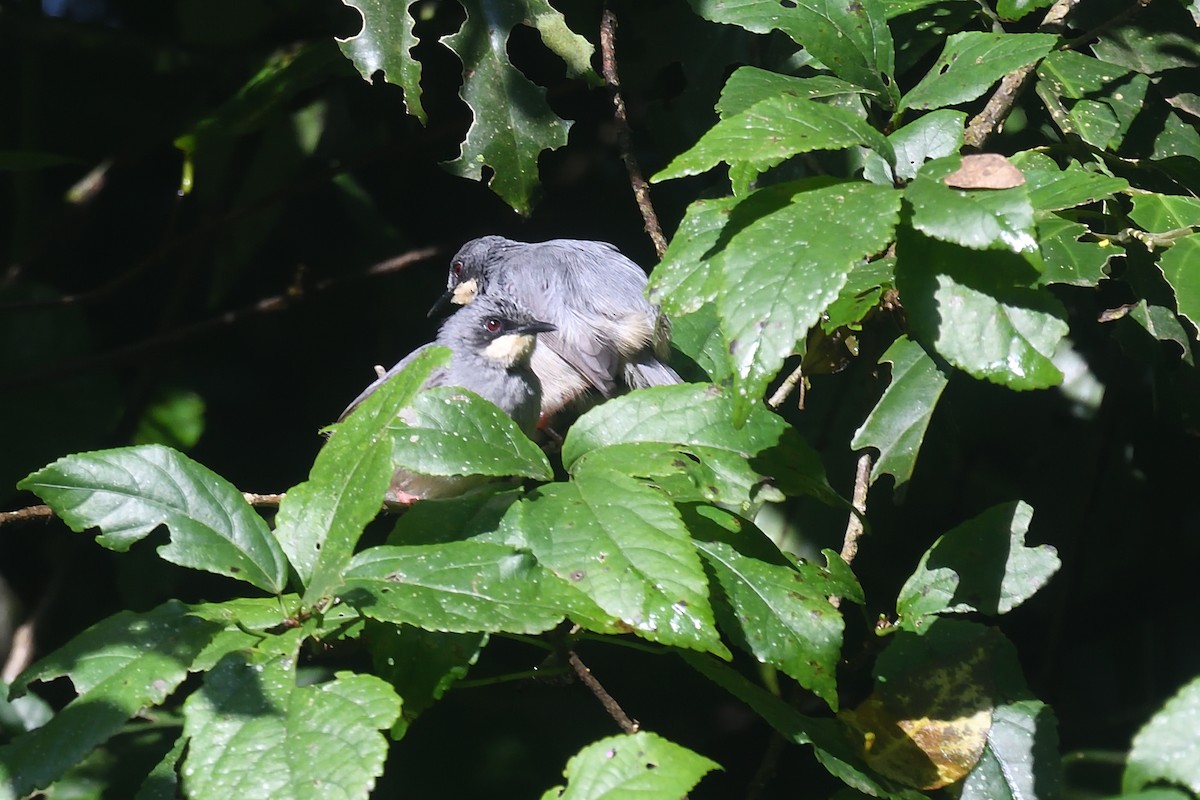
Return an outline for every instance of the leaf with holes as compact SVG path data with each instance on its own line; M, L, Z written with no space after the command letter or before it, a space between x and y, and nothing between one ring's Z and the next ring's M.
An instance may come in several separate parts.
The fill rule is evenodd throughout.
M507 47L508 34L517 25L537 15L536 7L546 6L544 0L509 3L493 3L486 0L464 0L467 18L458 32L442 37L441 41L461 59L463 66L463 83L460 94L472 112L473 118L458 158L446 164L452 173L476 180L483 180L485 167L494 172L487 182L496 194L521 214L529 214L538 186L538 158L542 152L566 145L570 123L558 117L547 104L545 89L534 84L509 62Z
M1047 55L1058 41L1058 37L1052 34L1030 33L995 33L976 31L967 31L950 35L938 60L922 80L901 99L900 108L905 109L930 109L962 103L978 98L993 84L1010 72L1033 63Z

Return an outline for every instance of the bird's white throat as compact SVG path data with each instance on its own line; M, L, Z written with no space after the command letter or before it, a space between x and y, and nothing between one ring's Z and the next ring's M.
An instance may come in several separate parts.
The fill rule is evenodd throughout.
M507 369L523 360L528 359L535 345L535 336L531 334L519 334L515 333L502 335L489 344L484 351L485 356Z

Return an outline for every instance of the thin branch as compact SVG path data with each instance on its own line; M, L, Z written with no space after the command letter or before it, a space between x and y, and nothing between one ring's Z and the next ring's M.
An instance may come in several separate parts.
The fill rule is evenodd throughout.
M247 503L256 507L278 507L286 494L258 494L246 492L243 496Z
M866 503L873 460L869 452L863 452L857 463L852 502L853 509L848 521L840 554L841 559L847 564L851 564L857 555L859 541L864 531L864 520L866 509ZM836 608L840 608L841 597L831 596L828 601Z
M987 139L1000 128L1012 109L1021 91L1026 85L1036 66L1036 63L1015 70L1006 75L981 112L971 119L964 134L964 146L972 148L981 148ZM1065 26L1065 18L1081 0L1058 0L1047 13L1039 26L1040 31L1048 33L1061 33Z
M604 688L573 650L569 650L567 654L569 664L583 683L590 689L623 732L630 734L635 733L639 730L639 724L626 715L619 705Z
M852 563L858 552L858 542L864 530L863 519L866 512L866 504L871 470L873 465L873 460L871 454L865 452L860 456L857 465L852 504L856 513L852 513L848 522L840 555L843 561L848 564Z
M261 299L241 309L227 312L99 355L81 358L58 364L52 367L0 381L0 391L4 391L76 376L81 372L138 360L143 356L198 337L209 332L236 324L249 317L285 310L301 302L311 295L347 282L399 270L439 254L442 250L436 246L413 250L378 263L356 275L325 279L305 288L295 286L280 294Z
M633 151L632 134L618 78L615 51L615 30L617 22L614 14L605 2L600 29L600 40L603 76L612 95L619 147L628 173L632 190L644 221L645 230L650 237L660 259L668 246L649 195L648 185L641 171Z
M1078 36L1071 39L1065 49L1075 49L1091 42L1110 29L1127 21L1149 5L1152 0L1136 0L1133 4L1113 17Z
M35 505L11 511L0 512L0 527L7 524L55 518L56 514L49 505ZM278 507L286 494L261 494L245 492L243 496L247 503L256 507Z
M55 513L49 505L37 505L11 511L0 512L0 526L10 523L28 521L38 519L50 519L55 517Z
M768 400L768 404L773 408L778 408L786 399L801 381L803 377L803 365L799 364L780 385ZM799 406L802 410L804 406L804 390L801 386Z

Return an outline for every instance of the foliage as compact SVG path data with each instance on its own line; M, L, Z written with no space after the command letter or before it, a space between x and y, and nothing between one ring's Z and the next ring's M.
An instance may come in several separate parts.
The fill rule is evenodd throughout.
M1085 534L1134 519L1156 539L1137 567L1197 551L1177 501L1196 481L1195 458L1175 473L1133 448L1195 451L1200 392L1193 356L1200 324L1200 59L1194 6L1082 4L1062 20L1047 2L683 0L661 4L616 4L624 91L659 205L677 226L647 291L672 317L676 362L688 383L635 391L583 412L547 455L481 398L420 386L448 354L435 347L330 427L306 477L283 470L291 487L267 520L234 485L264 478L266 451L236 437L222 475L177 450L198 442L206 396L158 375L120 390L117 375L87 367L43 398L17 383L2 401L30 430L15 431L10 470L66 524L132 565L113 614L68 622L52 648L15 678L0 720L0 796L365 797L405 785L396 765L420 761L420 734L457 695L488 693L506 714L457 732L443 752L475 737L496 745L486 770L452 751L436 761L489 775L523 773L544 797L702 797L792 791L841 797L1053 798L1071 792L1196 797L1197 689L1194 662L1116 713L1117 671L1083 682L1103 657L1039 663L1038 649L1066 626L1071 591L1108 603L1077 627L1110 625L1127 651L1148 608L1118 619L1135 560ZM241 43L246 63L195 107L172 107L180 198L197 209L190 236L220 218L236 228L185 264L167 310L224 308L263 279L253 264L286 247L335 276L344 248L324 251L314 230L344 223L359 261L385 254L429 218L495 203L468 183L390 213L383 198L447 180L430 166L479 182L518 214L530 216L585 142L568 136L571 100L603 109L594 8L535 0L443 2L344 0L269 48L264 8L216 20L185 1L177 9L191 43ZM47 262L20 226L37 212L34 179L96 157L32 136L0 158L21 204L8 237L13 277L2 298L24 322L1 321L7 341L31 341L0 358L11 371L86 353L92 319L16 266ZM495 684L532 675L586 677L579 650L618 702L642 724L615 737ZM323 361L279 336L267 391L249 389L245 352L222 356L219 401L269 397L283 422L302 399L291 370ZM1125 721L1103 745L1122 750L1123 777L1065 770L1059 738L1084 751L1088 718L1046 671L1088 691L1086 708ZM433 475L485 477L472 492L381 516L381 499L397 466ZM438 146L406 153L406 181L381 181L338 165L386 135L350 131L397 126L408 144L439 135ZM987 159L963 144L1002 78L1020 69L1031 83L985 126ZM504 729L537 718L562 751L505 761ZM329 188L308 227L273 202L300 176ZM755 731L749 769L729 742L701 732L736 703L733 740ZM265 313L326 289L345 275L308 285L299 268L286 293L245 313ZM26 9L20 21L43 37L81 28ZM852 463L869 453L866 511L852 507ZM766 399L797 369L803 409ZM690 695L646 715L635 704L678 684ZM678 68L689 90L661 104L666 64ZM157 251L112 279L115 291L164 259ZM64 199L84 214L97 190L79 180ZM781 766L775 741L805 748L801 766ZM842 536L849 518L867 529L858 545ZM587 232L575 212L552 233ZM73 453L37 470L47 446ZM455 218L447 235L458 243L474 231ZM618 171L618 154L601 148L597 160ZM310 325L326 341L338 326Z

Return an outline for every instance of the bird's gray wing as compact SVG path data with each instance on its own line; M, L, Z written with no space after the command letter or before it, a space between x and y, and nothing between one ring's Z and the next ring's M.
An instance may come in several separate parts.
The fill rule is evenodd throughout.
M584 378L588 383L605 397L612 396L616 388L615 376L619 363L619 353L594 336L578 337L568 340L560 328L560 331L538 334L538 346L545 346L561 358Z
M421 354L434 345L434 343L428 343L414 350L370 384L356 397L338 417L337 422L342 421L369 396L381 386L401 372ZM440 385L446 371L445 367L438 367L423 384L422 388Z

